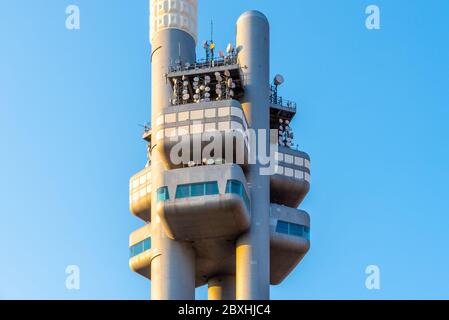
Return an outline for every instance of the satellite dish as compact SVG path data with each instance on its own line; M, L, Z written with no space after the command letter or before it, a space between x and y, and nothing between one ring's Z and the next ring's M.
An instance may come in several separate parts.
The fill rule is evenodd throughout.
M285 81L283 76L279 74L277 74L274 79L274 83L277 87L278 86L284 83L284 81Z
M228 54L232 53L232 52L234 49L233 45L230 43L229 43L226 49L226 50Z

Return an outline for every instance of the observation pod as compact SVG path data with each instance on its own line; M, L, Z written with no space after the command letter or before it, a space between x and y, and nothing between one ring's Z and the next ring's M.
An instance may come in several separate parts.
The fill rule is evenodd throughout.
M270 209L270 284L275 285L280 284L294 268L298 265L310 248L310 217L305 211L274 204L271 204Z
M148 167L131 177L130 182L129 209L133 214L141 219L146 222L151 222L151 168L149 165Z
M250 204L245 176L241 167L234 164L226 164L222 165L206 165L195 167L170 170L164 172L164 186L157 190L157 213L160 218L166 232L171 239L182 241L190 241L220 238L234 240L236 236L247 230L250 224Z
M310 188L310 157L304 152L299 151L284 147L279 147L276 157L277 164L275 174L270 177L270 186L271 190L270 198L272 203L283 205L294 208L299 206L307 194Z
M247 163L248 155L248 139L245 133L248 127L245 115L239 102L231 99L219 101L185 104L163 109L162 113L157 118L156 126L153 130L154 148L160 151L166 166L171 169L185 167L191 162L199 164L210 159L219 163L237 163L243 165Z
M151 278L151 274L150 270L151 260L155 254L154 250L151 250L151 224L147 224L130 234L129 241L130 254L129 265L131 270L149 279Z

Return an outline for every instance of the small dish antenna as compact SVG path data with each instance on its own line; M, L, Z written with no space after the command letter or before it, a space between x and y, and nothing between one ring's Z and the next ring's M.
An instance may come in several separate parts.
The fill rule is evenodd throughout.
M283 76L279 74L277 74L274 78L274 85L277 86L278 86L284 83L285 81Z

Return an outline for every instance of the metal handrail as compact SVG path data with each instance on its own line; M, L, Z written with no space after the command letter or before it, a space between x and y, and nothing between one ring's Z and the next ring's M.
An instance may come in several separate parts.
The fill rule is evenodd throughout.
M284 97L271 95L270 97L270 101L273 105L277 105L291 110L296 112L297 108L297 104L296 102L285 99L282 98Z
M220 57L209 60L203 59L198 60L193 63L180 63L174 64L169 66L169 73L183 71L202 69L224 66L229 65L233 65L238 64L237 56L228 56L226 57Z

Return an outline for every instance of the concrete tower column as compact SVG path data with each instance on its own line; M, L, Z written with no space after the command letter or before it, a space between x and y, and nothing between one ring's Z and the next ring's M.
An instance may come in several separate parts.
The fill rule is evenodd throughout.
M235 300L236 294L235 289L236 291L236 280L235 276L231 275L224 276L219 276L209 279L208 284L208 300Z
M236 298L240 300L265 300L269 299L269 211L270 199L269 176L260 174L260 166L258 162L250 165L247 175L251 196L251 226L249 231L238 239L236 246ZM267 18L261 13L257 11L248 11L240 16L237 22L237 38L236 42L239 53L239 61L244 73L245 89L245 95L242 102L242 106L248 120L249 125L253 130L262 129L267 130L265 142L259 139L258 144L265 143L265 151L269 151L269 89L269 24ZM251 152L255 152L254 148Z
M153 130L157 125L156 120L164 108L169 107L169 101L172 97L172 89L165 76L168 71L169 66L179 59L185 62L192 62L196 60L195 48L196 44L197 10L197 0L179 0L175 1L163 0L150 0L150 38L152 47L151 56L152 84L152 122ZM195 296L195 257L194 250L189 244L172 240L168 238L156 213L157 199L156 190L164 185L163 172L168 169L168 164L164 162L162 155L163 149L153 137L152 144L151 164L152 186L151 224L152 234L152 247L157 253L151 262L151 299L156 300L193 300Z

